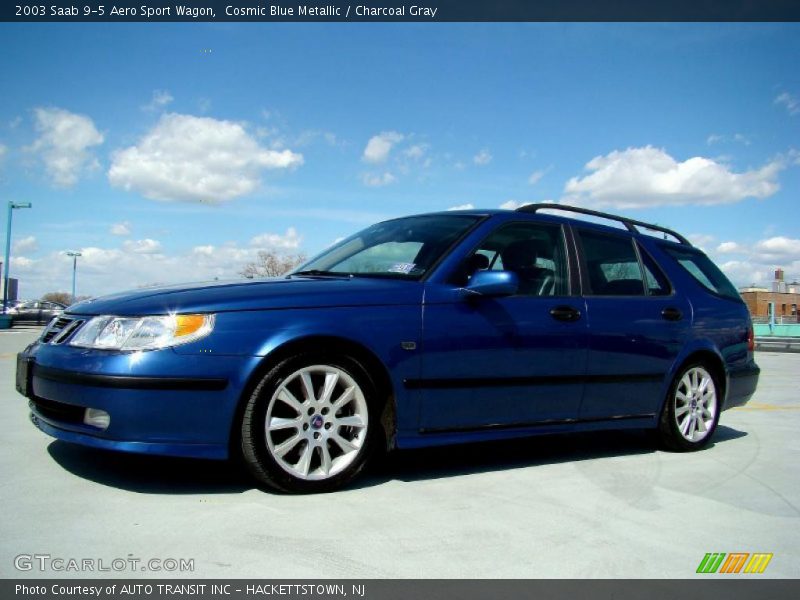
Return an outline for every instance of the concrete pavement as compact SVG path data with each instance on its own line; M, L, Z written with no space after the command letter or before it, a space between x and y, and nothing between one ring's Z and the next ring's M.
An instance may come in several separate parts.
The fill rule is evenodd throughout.
M71 445L48 438L29 422L26 402L14 389L15 353L33 339L38 329L0 331L0 491L3 513L0 541L1 577L84 577L435 578L594 578L691 578L706 552L774 552L774 557L762 577L799 577L800 567L800 402L797 391L800 355L759 352L762 380L756 396L747 407L724 412L713 447L695 454L657 452L640 432L599 433L398 453L347 490L333 494L299 497L270 494L254 488L248 478L228 463L113 454ZM15 556L36 554L110 566L114 560L191 559L195 570L184 572L125 570L100 573L15 568Z

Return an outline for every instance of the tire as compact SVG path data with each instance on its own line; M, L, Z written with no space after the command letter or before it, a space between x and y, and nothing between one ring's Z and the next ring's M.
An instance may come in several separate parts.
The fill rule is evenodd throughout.
M379 446L381 404L378 400L375 386L365 369L354 359L322 353L310 353L296 356L282 362L264 376L247 401L241 422L241 439L242 453L246 466L259 482L272 489L289 493L309 493L333 491L347 484L363 470L375 448Z
M670 450L680 452L695 451L703 448L709 444L718 424L722 400L720 396L721 385L715 372L702 363L693 363L683 367L674 378L665 401L658 427L658 438L661 445Z

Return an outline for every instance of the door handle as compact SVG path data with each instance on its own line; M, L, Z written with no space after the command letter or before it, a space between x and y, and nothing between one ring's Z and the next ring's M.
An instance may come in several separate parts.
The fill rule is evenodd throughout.
M581 314L579 310L573 307L565 305L560 305L550 309L550 314L555 320L567 322L573 322L580 319Z
M661 314L664 319L670 321L677 321L681 319L683 315L679 309L672 307L667 307L662 310Z

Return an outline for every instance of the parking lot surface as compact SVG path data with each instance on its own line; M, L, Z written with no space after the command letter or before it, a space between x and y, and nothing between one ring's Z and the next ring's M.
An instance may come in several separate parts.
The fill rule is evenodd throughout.
M3 514L0 541L0 576L9 577L398 578L654 578L719 577L694 573L707 552L766 552L775 555L760 577L800 577L800 354L757 353L763 376L757 393L748 406L724 412L712 447L692 455L657 451L640 431L542 437L511 443L495 443L396 453L344 492L312 496L284 496L261 491L230 463L117 454L82 448L48 438L29 422L26 400L14 390L15 355L40 332L36 327L0 332L0 490ZM15 556L36 554L67 560L93 559L95 569L119 559L142 561L133 569L92 572L16 569ZM168 560L193 559L193 572L141 570L144 564L163 569Z

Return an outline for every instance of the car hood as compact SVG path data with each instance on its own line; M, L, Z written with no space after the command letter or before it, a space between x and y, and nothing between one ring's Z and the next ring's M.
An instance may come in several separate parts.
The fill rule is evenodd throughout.
M66 312L70 314L89 315L107 314L125 316L164 314L172 312L218 312L242 310L261 310L295 308L413 304L421 302L423 284L415 281L361 277L346 278L316 277L292 277L272 279L199 283L188 285L147 288L103 297L78 303L69 307Z

